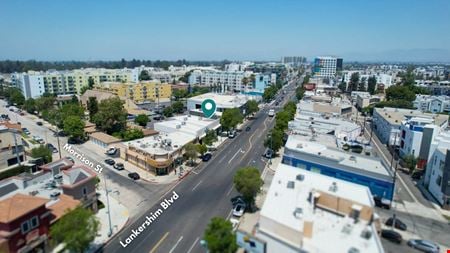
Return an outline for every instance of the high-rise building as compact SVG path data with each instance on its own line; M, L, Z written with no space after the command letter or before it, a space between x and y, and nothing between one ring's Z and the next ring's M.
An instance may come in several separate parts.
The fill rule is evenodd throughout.
M338 71L342 70L343 61L342 58L340 58L325 56L327 57L316 57L314 61L314 66L313 70L314 76L320 77L329 78L335 77L336 73L336 71Z
M281 62L284 64L288 64L294 66L299 66L306 63L306 57L298 56L286 56L281 58Z

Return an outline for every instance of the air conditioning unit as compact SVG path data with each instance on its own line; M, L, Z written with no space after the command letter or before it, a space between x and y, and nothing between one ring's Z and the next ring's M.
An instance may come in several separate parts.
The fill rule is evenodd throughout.
M181 125L176 125L176 129L180 129L181 127Z

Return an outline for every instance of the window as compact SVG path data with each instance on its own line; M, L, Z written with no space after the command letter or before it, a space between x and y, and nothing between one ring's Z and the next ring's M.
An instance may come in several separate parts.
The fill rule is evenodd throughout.
M312 166L310 171L313 172L321 174L319 173L321 173L321 169L316 167Z
M87 194L87 188L85 187L83 187L82 192L83 192L83 196L86 196Z
M39 226L39 220L37 216L33 216L35 217L32 217L30 221L31 225L31 229L33 229Z
M441 186L442 177L440 176L438 176L436 180L436 184L439 186Z
M28 232L29 230L30 232L30 225L28 220L24 222L21 224L21 230L22 234L24 234Z

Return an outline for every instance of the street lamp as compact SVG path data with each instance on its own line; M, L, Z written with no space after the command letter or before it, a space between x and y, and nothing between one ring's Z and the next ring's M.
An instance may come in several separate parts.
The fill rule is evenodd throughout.
M103 176L104 180L105 189L107 204L108 212L109 229L108 233L108 237L111 237L112 233L113 233L112 228L111 216L110 212L111 208L110 210L109 196L109 192L107 188L106 179L106 175Z

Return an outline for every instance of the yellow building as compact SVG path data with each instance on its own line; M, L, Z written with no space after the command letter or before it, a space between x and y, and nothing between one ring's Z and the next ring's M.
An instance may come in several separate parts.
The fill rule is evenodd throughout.
M98 90L107 91L119 96L122 97L131 99L134 103L138 104L157 101L159 96L159 100L166 100L171 98L172 93L172 89L170 84L157 82L158 81L142 81L138 83L132 83L128 82L124 83L116 82L102 82L94 86Z

